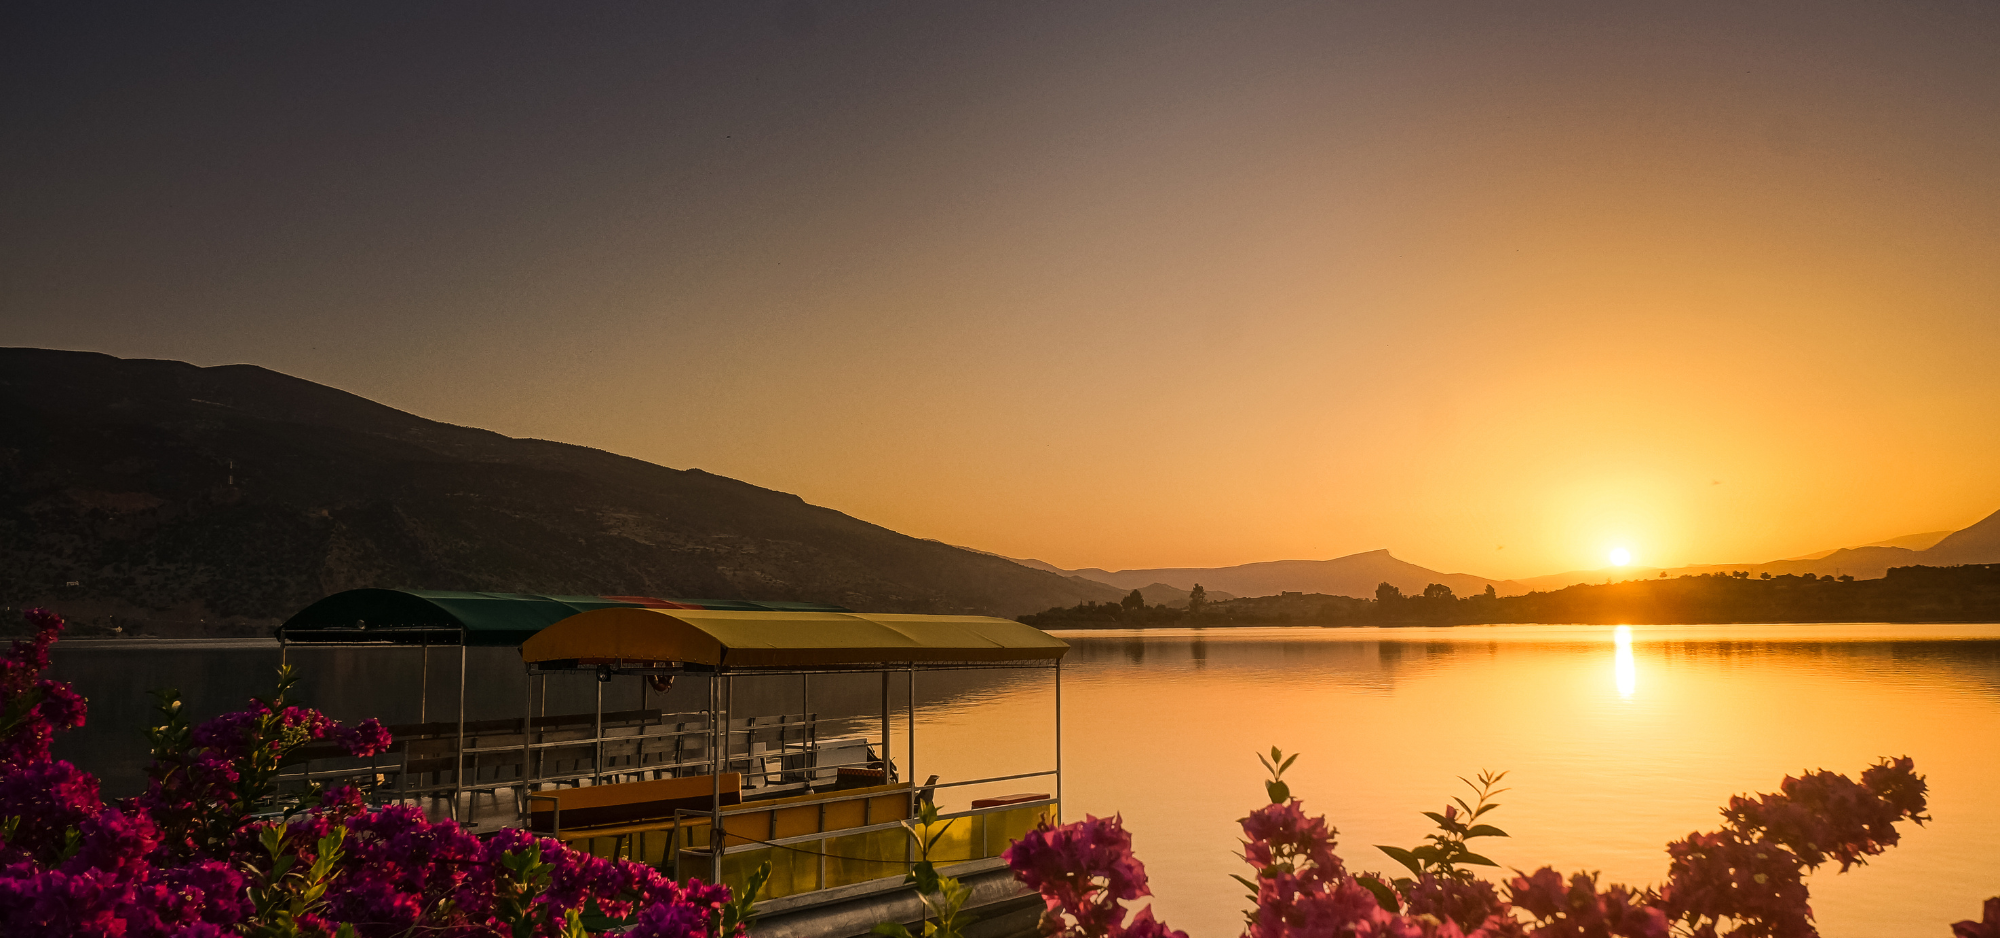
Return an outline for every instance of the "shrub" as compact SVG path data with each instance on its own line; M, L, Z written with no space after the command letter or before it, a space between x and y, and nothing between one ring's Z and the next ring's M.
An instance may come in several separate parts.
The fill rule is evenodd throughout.
M1909 758L1885 759L1864 771L1859 782L1823 770L1784 780L1779 793L1730 800L1721 831L1692 834L1668 845L1668 878L1658 889L1599 884L1596 873L1563 874L1550 867L1514 874L1498 885L1475 878L1466 867L1498 865L1466 847L1467 839L1508 836L1485 820L1504 772L1465 780L1476 796L1427 813L1439 830L1416 849L1379 848L1411 872L1405 877L1350 872L1336 851L1336 830L1292 796L1282 775L1295 759L1273 749L1266 762L1268 803L1242 819L1244 857L1255 877L1237 877L1251 892L1244 938L1668 938L1808 938L1816 935L1803 876L1825 862L1838 861L1842 872L1897 843L1897 822L1925 822L1926 785ZM1149 906L1133 914L1123 904L1149 895L1145 874L1119 818L1087 818L1061 827L1043 823L1004 854L1017 879L1039 892L1045 903L1044 932L1072 938L1182 936L1154 918ZM1964 921L1952 926L1954 938L2000 938L2000 896L1985 902L1983 922Z
M52 613L35 609L27 614L35 633L0 656L0 934L15 938L94 936L133 938L294 938L577 936L614 924L630 924L634 938L741 936L748 897L734 901L722 885L673 881L645 864L597 858L515 828L478 838L451 821L432 821L407 804L370 809L352 787L303 798L277 798L276 774L290 752L312 741L334 741L356 756L380 752L392 741L376 720L348 728L288 700L292 677L282 671L275 695L190 728L175 694L160 693L163 722L149 731L153 747L146 792L116 804L103 803L95 777L49 755L54 732L84 725L85 703L67 685L41 677L64 622Z

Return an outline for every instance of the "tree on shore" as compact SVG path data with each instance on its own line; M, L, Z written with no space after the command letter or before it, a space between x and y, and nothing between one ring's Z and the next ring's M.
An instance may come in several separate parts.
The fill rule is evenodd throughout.
M1120 604L1126 612L1142 611L1146 605L1144 597L1139 589L1135 589L1122 599Z
M1207 602L1205 590L1200 584L1196 582L1189 596L1187 610L1190 615L1198 614L1206 606Z

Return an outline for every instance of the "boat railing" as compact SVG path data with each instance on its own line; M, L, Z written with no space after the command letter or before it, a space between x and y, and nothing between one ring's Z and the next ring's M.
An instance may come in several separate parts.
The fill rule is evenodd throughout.
M679 713L640 710L605 713L600 723L592 713L531 718L524 734L520 718L469 723L461 747L454 723L439 723L390 728L395 740L387 753L365 758L346 757L326 746L304 750L298 768L279 774L281 787L345 782L359 785L372 804L448 799L447 812L471 822L479 818L481 796L492 803L487 813L504 810L500 792L514 791L512 814L526 810L525 794L544 788L709 774L717 768L708 751L715 735L705 712ZM757 715L728 721L721 771L741 771L748 787L762 794L803 790L826 777L836 766L818 764L816 757L822 719L814 713Z
M1009 844L1055 813L1056 799L1043 796L1027 800L941 813L933 826L904 817L849 827L782 836L748 837L731 829L726 818L751 812L738 810L724 811L721 881L740 889L752 871L769 862L772 869L759 896L762 901L879 881L900 882L920 858L911 831L928 840L935 836L928 859L941 866L1000 857ZM709 844L691 844L675 851L673 870L677 879L691 875L707 878L710 871ZM708 817L697 812L682 823L689 840L706 832Z
M973 801L971 808L941 813L937 828L912 822L917 802L932 800L938 790L1054 776L1052 769L914 786L906 782L725 804L722 808L677 807L669 818L563 829L558 814L545 814L548 834L596 856L638 860L672 872L677 878L714 875L712 826L721 821L721 881L740 887L753 869L768 861L773 869L762 896L772 899L903 876L918 858L907 832L911 824L926 836L941 834L930 859L941 864L994 859L1014 840L1054 813L1055 798L1039 793Z

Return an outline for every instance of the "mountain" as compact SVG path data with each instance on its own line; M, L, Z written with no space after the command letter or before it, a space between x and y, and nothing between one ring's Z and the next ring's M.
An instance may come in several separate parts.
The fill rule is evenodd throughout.
M1086 601L1117 601L1122 591L882 528L786 494L696 470L677 470L589 448L430 421L338 390L246 364L204 368L180 362L120 359L99 353L0 348L0 602L16 607L39 602L85 618L260 622L286 615L331 592L359 586L823 601L866 611L1016 614Z
M1954 532L1946 530L1907 535L1861 546L1870 547L1895 547L1918 551L1926 550ZM1786 559L1791 560L1816 560L1832 555L1840 548L1819 551Z
M1511 581L1494 580L1467 574L1443 574L1393 557L1384 549L1325 560L1281 560L1211 568L1162 568L1110 571L1097 568L1063 570L1042 564L1047 569L1092 580L1126 590L1165 585L1189 591L1197 582L1213 595L1217 589L1238 596L1265 596L1288 592L1317 593L1363 598L1372 598L1379 583L1389 582L1407 594L1419 594L1430 583L1444 584L1461 596L1482 592L1490 583L1503 595L1526 591Z
M1180 608L1185 608L1191 596L1191 591L1158 582L1139 588L1142 597L1148 605L1163 605ZM1238 598L1236 595L1218 590L1209 590L1204 586L1204 598L1211 602L1222 602Z
M1817 576L1852 576L1858 579L1881 578L1893 567L2000 563L2000 511L1958 532L1930 532L1900 537L1859 547L1834 549L1777 561L1740 564L1701 564L1667 568L1610 568L1562 573L1521 579L1517 582L1528 589L1546 591L1577 585L1658 577L1662 573L1669 577L1743 571L1753 577L1813 574Z
M1751 576L1782 575L1852 576L1858 579L1881 578L1892 567L1923 565L1940 566L1974 563L2000 563L2000 511L1959 532L1939 531L1901 536L1858 547L1833 549L1783 560L1758 563L1688 565L1680 567L1619 567L1576 571L1510 580L1494 580L1467 574L1444 574L1402 561L1381 550L1321 561L1276 561L1214 568L1160 568L1114 571L1095 568L1068 570L1037 560L1019 560L1022 565L1102 583L1124 590L1140 588L1151 604L1156 586L1183 591L1200 582L1213 598L1219 588L1239 596L1267 596L1287 592L1319 593L1364 598L1373 597L1376 584L1387 581L1408 595L1419 593L1428 583L1443 583L1461 597L1482 591L1490 583L1501 596L1557 590L1576 585L1724 572L1747 571ZM1185 592L1167 605L1185 604Z
M2000 510L1969 527L1955 532L1920 553L1921 563L1931 566L2000 562Z

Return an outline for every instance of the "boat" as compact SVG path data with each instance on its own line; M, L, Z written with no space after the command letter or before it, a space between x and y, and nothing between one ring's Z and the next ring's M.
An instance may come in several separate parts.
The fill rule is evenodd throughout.
M884 920L914 926L922 911L907 876L921 856L913 834L938 837L928 859L971 889L972 938L1033 934L1042 908L1038 898L1015 881L1000 857L1008 843L1040 823L1061 821L1060 672L1067 644L1027 625L993 617L859 613L823 604L400 590L355 590L326 597L277 629L281 648L324 645L380 648L387 654L458 653L455 719L432 721L428 678L419 681L419 722L390 728L398 742L386 754L359 760L330 749L302 751L281 780L290 785L357 783L374 804L411 803L482 833L520 826L594 855L643 861L681 880L697 877L741 889L765 869L751 933L766 938L863 936ZM917 681L919 673L994 668L1048 671L1057 703L1046 725L1019 728L1052 737L1055 763L982 778L917 780ZM517 647L524 688L517 718L466 720L469 648ZM812 707L815 677L879 676L879 713L823 718ZM738 682L797 681L797 711L750 713L737 706ZM595 684L593 711L549 714L553 682ZM699 707L675 713L649 704L690 683L703 695ZM905 691L901 753L892 753L892 692L899 682ZM917 820L926 801L938 810L937 828ZM638 701L639 707L606 710L606 699Z

